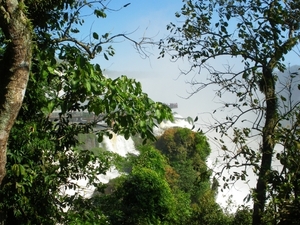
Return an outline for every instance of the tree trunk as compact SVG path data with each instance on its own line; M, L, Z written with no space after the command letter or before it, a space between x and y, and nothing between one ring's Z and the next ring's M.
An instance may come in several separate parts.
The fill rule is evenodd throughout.
M24 5L23 1L18 2L18 0L0 0L0 27L7 42L4 55L0 63L0 80L1 78L0 87L0 185L5 175L6 156L7 144L10 131L14 123L22 104L29 76L31 61L31 27L29 21L22 10L24 10Z
M262 142L261 154L262 153L261 165L256 188L254 192L253 220L253 225L262 225L263 223L262 218L265 207L267 191L268 179L269 174L271 169L272 159L275 144L273 138L274 134L274 130L277 122L277 99L275 89L275 79L272 73L272 69L268 68L263 68L263 91L265 95L266 105L265 123L262 134L263 137Z

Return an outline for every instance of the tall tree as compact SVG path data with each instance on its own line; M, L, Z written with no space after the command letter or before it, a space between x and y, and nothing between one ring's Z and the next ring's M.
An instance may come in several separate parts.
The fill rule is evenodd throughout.
M1 10L0 15L0 25L3 36L4 35L6 42L5 51L0 62L1 77L0 92L0 170L0 185L5 175L6 155L7 143L10 131L19 112L24 97L30 71L32 55L32 29L31 24L24 11L24 3L16 0L6 0L8 1L1 0L0 3Z
M202 74L206 70L209 74L208 82L193 80L192 83L197 86L195 93L210 85L220 86L217 94L221 97L223 93L231 93L236 96L237 101L224 103L224 108L234 108L236 114L227 116L225 122L218 120L216 128L220 131L223 137L229 135L229 129L233 130L232 142L237 146L236 151L231 156L226 145L221 144L225 154L224 160L228 159L227 168L240 167L247 165L253 166L258 176L256 187L253 191L253 225L263 224L263 216L267 199L268 187L271 183L272 162L277 141L275 133L278 123L285 115L279 113L278 94L275 87L278 79L275 70L285 71L284 57L299 43L300 1L263 0L242 0L234 1L230 0L204 1L185 0L181 12L176 13L176 17L185 19L182 26L171 23L168 27L171 33L170 37L160 46L162 56L169 52L174 60L183 57L188 58L191 63L191 71L198 68ZM229 65L223 70L213 68L210 64L214 59L228 57L237 58L243 66L241 70L237 70ZM253 135L259 134L262 142L257 144L257 148L253 149L247 144L247 140ZM243 122L245 117L252 113L258 117L251 124L240 129L238 123ZM247 171L242 169L242 173L235 173L230 179L245 178ZM242 155L243 161L236 161Z
M296 67L291 67L285 77L284 82L280 81L281 87L285 92L281 97L282 103L281 111L286 112L284 117L278 124L275 136L278 141L278 146L280 146L281 151L275 151L276 160L279 165L278 169L272 169L270 177L270 199L268 203L266 213L268 218L274 218L274 220L281 221L277 224L296 224L299 222L295 218L299 217L300 202L299 177L299 171L300 167L299 160L299 118L300 107L297 104L295 107L293 98L299 98L299 95L293 95L299 84L299 75L296 71L300 69Z

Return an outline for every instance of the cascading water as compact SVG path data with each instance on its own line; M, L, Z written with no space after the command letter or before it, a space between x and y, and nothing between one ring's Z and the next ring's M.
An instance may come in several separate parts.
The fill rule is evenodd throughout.
M107 136L103 136L103 141L97 146L108 151L119 154L120 156L125 157L128 153L138 155L139 153L135 148L135 146L133 141L130 137L127 141L123 136L112 133L112 135L113 135L111 139ZM76 190L72 189L68 189L62 188L62 194L65 195L73 195L77 193L86 198L90 198L93 194L95 190L95 186L88 185L88 180L84 179L81 179L77 180L69 180L79 186ZM102 183L107 183L112 179L116 178L120 175L119 171L113 166L104 174L98 175L98 180ZM94 141L87 140L87 142L92 142Z
M193 125L193 120L188 118L184 118L177 114L175 114L174 117L174 122L168 121L163 121L159 126L154 128L154 132L155 136L159 137L160 136L164 133L164 131L170 128L175 127L179 127L192 129Z
M130 137L127 141L123 136L117 135L113 133L113 136L110 140L108 136L104 136L103 141L101 144L100 142L100 146L108 151L119 154L119 155L124 157L129 153L134 154L138 154L138 152L135 148L135 146L133 141Z
M120 156L125 157L128 153L138 155L139 153L136 149L133 141L131 137L127 140L122 136L121 135L117 135L113 132L113 137L110 139L109 137L105 136L104 135L103 142L99 144L99 148L100 147L108 151L119 154ZM120 175L119 171L113 166L106 173L106 174L99 175L98 179L103 183L107 183L112 179L116 178Z

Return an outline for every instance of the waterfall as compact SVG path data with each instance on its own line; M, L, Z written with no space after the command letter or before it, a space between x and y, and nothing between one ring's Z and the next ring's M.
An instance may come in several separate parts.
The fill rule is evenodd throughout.
M108 151L119 154L120 156L125 157L128 153L138 155L139 153L135 148L133 140L130 137L127 141L123 136L112 133L113 135L111 139L107 136L104 136L102 143L98 143L98 147L102 148ZM88 185L88 180L84 179L74 180L71 179L68 181L74 183L79 186L76 190L63 187L61 187L61 191L62 195L73 195L77 193L86 198L90 198L93 194L95 190L95 186ZM119 171L113 166L104 174L97 175L97 177L101 183L108 183L112 179L116 178L120 175ZM97 147L93 144L96 137L85 137L85 143L82 145L84 149L93 147Z
M193 121L189 121L189 119L183 117L177 114L176 114L172 116L174 116L174 120L173 122L169 121L164 121L154 128L154 133L156 137L157 137L161 136L164 132L166 130L173 127L179 127L192 129L193 125Z
M119 135L116 135L115 133L111 133L113 134L113 136L110 140L108 136L104 136L102 144L101 142L99 146L111 152L113 152L119 154L119 155L124 157L129 153L137 155L139 153L135 148L135 146L133 141L130 137L127 141L123 136Z

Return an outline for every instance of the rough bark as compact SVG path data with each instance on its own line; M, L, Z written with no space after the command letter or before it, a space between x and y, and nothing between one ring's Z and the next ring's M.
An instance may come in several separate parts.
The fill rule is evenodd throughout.
M260 171L258 177L256 188L254 192L253 220L252 225L262 225L263 223L262 218L267 198L267 193L268 177L270 173L274 148L275 145L273 137L274 137L274 129L276 125L277 119L277 99L275 89L275 79L272 73L272 69L268 68L264 68L263 72L264 86L262 91L264 92L266 100L266 106L265 123L264 128L262 134L262 146L261 151L262 155Z
M31 30L30 23L23 11L24 9L23 1L13 0L0 0L0 27L8 43L5 50L5 53L2 60L0 60L0 80L1 78L0 87L0 185L5 175L6 156L7 144L10 131L14 123L22 104L29 76L31 61Z

